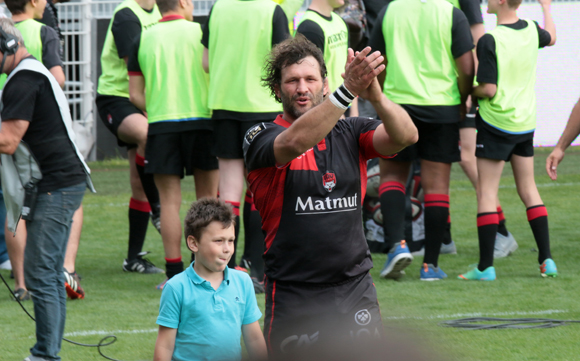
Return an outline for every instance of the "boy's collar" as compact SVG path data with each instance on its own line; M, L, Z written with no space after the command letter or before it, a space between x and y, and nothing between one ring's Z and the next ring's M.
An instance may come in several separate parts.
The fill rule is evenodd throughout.
M191 279L194 284L199 285L203 284L204 282L208 282L208 281L199 276L195 271L193 267L194 263L193 261L190 266L186 269L186 273L190 279ZM224 271L224 277L223 281L224 281L229 285L230 281L229 276L229 270L227 266L226 267Z

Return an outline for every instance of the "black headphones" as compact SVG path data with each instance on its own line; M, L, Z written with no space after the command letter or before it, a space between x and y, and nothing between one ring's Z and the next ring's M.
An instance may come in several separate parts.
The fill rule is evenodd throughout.
M14 35L8 34L0 27L0 52L4 54L4 56L13 55L15 54L19 47L18 40Z

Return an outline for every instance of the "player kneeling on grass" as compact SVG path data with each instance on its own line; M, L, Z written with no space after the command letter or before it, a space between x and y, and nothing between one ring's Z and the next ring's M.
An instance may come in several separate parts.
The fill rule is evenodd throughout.
M477 219L480 254L478 267L458 277L470 280L495 280L496 276L493 264L494 241L498 228L498 214L496 208L496 202L501 174L506 161L511 161L518 193L527 209L527 216L538 248L541 276L557 276L557 269L550 252L547 212L538 192L534 179L533 138L536 122L535 78L538 48L554 45L556 38L556 31L550 12L550 0L538 0L542 6L546 30L541 29L535 22L518 18L516 11L522 0L490 0L488 4L488 13L497 15L497 28L482 37L478 43L477 52L479 63L477 78L479 84L474 90L472 95L479 98L479 111L476 118L478 132L476 151L478 171L478 212Z
M242 335L251 360L265 360L267 356L266 344L258 322L262 314L258 308L252 281L247 274L227 267L234 250L234 237L235 218L231 206L226 205L223 201L212 198L205 198L193 203L185 219L185 235L189 249L195 254L195 261L183 272L168 280L163 289L157 322L160 326L154 354L154 361L171 360L241 360L240 336Z

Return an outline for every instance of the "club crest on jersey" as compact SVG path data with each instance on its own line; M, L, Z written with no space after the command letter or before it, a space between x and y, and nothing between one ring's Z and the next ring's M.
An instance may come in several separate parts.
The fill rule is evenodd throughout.
M329 192L332 192L336 185L336 178L335 173L331 171L326 171L328 172L323 175L323 185L325 189Z

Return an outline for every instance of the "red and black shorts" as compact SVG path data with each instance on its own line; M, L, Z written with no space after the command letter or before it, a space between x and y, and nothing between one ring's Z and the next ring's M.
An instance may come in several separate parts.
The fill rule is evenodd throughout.
M103 95L98 94L96 98L96 103L100 119L103 123L117 138L117 142L120 147L134 148L137 145L126 143L119 139L118 134L118 128L125 118L135 113L143 115L144 113L129 101L129 99L124 97Z
M300 355L312 352L332 353L332 349L346 345L356 346L383 339L383 328L375 286L369 272L339 283L333 284L311 284L299 282L282 282L266 278L266 305L264 327L264 334L270 355L277 359L299 359Z

